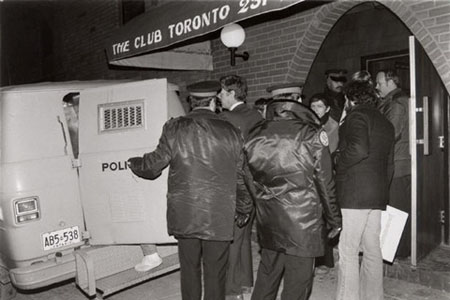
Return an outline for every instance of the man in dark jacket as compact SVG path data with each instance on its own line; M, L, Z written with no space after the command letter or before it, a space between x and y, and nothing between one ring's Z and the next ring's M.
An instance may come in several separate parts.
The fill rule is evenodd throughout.
M376 87L379 93L382 98L379 105L379 109L393 125L395 130L394 163L394 173L390 188L390 193L389 204L394 207L411 214L411 157L409 151L409 110L408 105L409 97L400 87L400 80L398 74L393 70L383 70L377 73L376 82ZM410 219L409 217L396 253L397 257L409 257L411 249L411 230Z
M192 112L186 116L168 120L164 126L161 138L155 151L146 154L142 157L129 158L129 165L133 172L139 176L150 179L158 177L164 168L169 166L167 204L167 221L169 234L177 238L181 272L181 284L182 300L200 300L202 291L201 274L201 261L203 261L205 299L225 300L225 281L230 242L233 238L233 225L236 213L246 214L250 213L251 205L243 206L243 201L250 198L243 182L242 168L244 155L242 150L243 142L238 130L214 113L216 104L216 96L220 86L218 82L202 82L188 87Z
M244 147L253 180L256 205L256 216L259 242L262 248L261 260L253 293L252 300L275 299L281 279L284 273L284 287L281 299L298 300L307 298L311 290L315 257L323 255L325 241L322 234L324 223L323 215L332 229L330 237L337 235L341 226L341 219L335 197L335 190L327 135L320 125L320 121L311 110L297 101L289 100L275 100L268 104L266 120L251 130Z
M339 203L342 212L343 226L339 242L339 270L337 296L337 300L358 300L362 299L379 300L383 299L383 288L382 257L380 245L381 211L385 209L388 202L388 189L393 170L394 127L377 109L378 98L374 86L367 82L351 81L345 89L347 116L340 128L336 170L336 179ZM364 253L360 267L358 254L360 250Z
M347 80L346 75L348 70L342 69L329 69L325 71L326 81L326 85L324 91L325 97L331 108L329 114L335 121L339 123L341 119L342 113L344 108L345 100L343 92L344 85Z
M226 294L226 300L243 300L243 292L253 286L253 271L251 241L252 220L255 214L251 213L250 220L245 226L241 228L235 223L233 243L231 243L229 261L227 273ZM236 75L230 75L220 78L221 90L218 96L220 98L223 109L222 116L238 129L246 140L249 130L259 122L263 120L261 114L254 109L250 107L245 103L247 94L247 84L244 78ZM248 202L253 202L249 198Z

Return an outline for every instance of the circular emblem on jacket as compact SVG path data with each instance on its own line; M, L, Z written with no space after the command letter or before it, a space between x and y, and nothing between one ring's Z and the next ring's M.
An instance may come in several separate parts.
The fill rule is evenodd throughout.
M325 131L322 130L319 135L320 142L321 142L323 146L328 146L329 144L329 140L327 135Z

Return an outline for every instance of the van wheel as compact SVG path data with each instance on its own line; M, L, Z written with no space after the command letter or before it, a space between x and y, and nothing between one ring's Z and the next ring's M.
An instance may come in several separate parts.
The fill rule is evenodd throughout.
M13 299L16 295L16 290L12 284L10 283L5 284L1 283L0 284L0 300L8 300Z

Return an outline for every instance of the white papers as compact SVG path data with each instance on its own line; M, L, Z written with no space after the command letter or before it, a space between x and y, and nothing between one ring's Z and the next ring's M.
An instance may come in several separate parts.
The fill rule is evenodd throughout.
M382 252L382 256L385 261L393 262L398 245L408 217L408 213L395 208L388 205L385 211L382 211L381 220L380 244Z

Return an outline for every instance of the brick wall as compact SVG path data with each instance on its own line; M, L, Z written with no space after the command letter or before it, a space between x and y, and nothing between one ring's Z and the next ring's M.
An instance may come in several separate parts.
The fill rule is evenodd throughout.
M240 50L249 50L251 58L249 62L238 62L237 67L233 68L225 64L227 54L218 41L214 41L214 70L213 77L218 77L223 74L232 73L249 77L250 102L267 95L264 90L267 85L289 80L306 81L307 77L315 58L327 35L339 19L349 10L365 1L337 1L298 13L283 19L271 21L245 28L248 36L256 35L259 39L248 38ZM377 1L394 13L408 28L416 37L428 53L449 92L450 89L450 1L441 0L435 1L392 1Z
M290 80L306 80L309 72L318 52L330 30L343 15L363 1L337 1L317 6L317 1L312 8L306 9L303 3L280 13L271 13L243 22L248 37L239 51L250 51L250 61L244 62L238 58L235 68L229 65L229 52L221 43L218 38L212 40L212 47L214 62L214 71L166 71L143 69L127 69L108 66L104 50L107 38L121 25L119 0L66 0L52 2L55 6L53 33L54 48L51 65L52 71L40 65L28 68L36 71L24 79L29 82L40 80L43 74L52 80L126 79L139 79L168 77L170 81L180 85L183 92L186 84L199 80L210 78L218 78L223 75L233 73L247 77L249 82L249 101L252 102L261 97L267 96L265 89L268 85ZM448 90L450 89L450 0L426 1L378 1L396 15L416 36L427 51ZM15 59L16 65L28 58L20 57ZM15 72L14 63L9 69ZM23 72L22 68L16 72Z
M69 0L57 2L57 24L60 33L57 43L57 66L54 81L77 80L112 79L132 79L167 78L172 82L178 84L182 92L182 98L186 97L185 86L195 81L209 78L209 72L203 71L168 71L119 67L108 65L105 50L107 40L121 24L121 9L118 1L104 0Z

